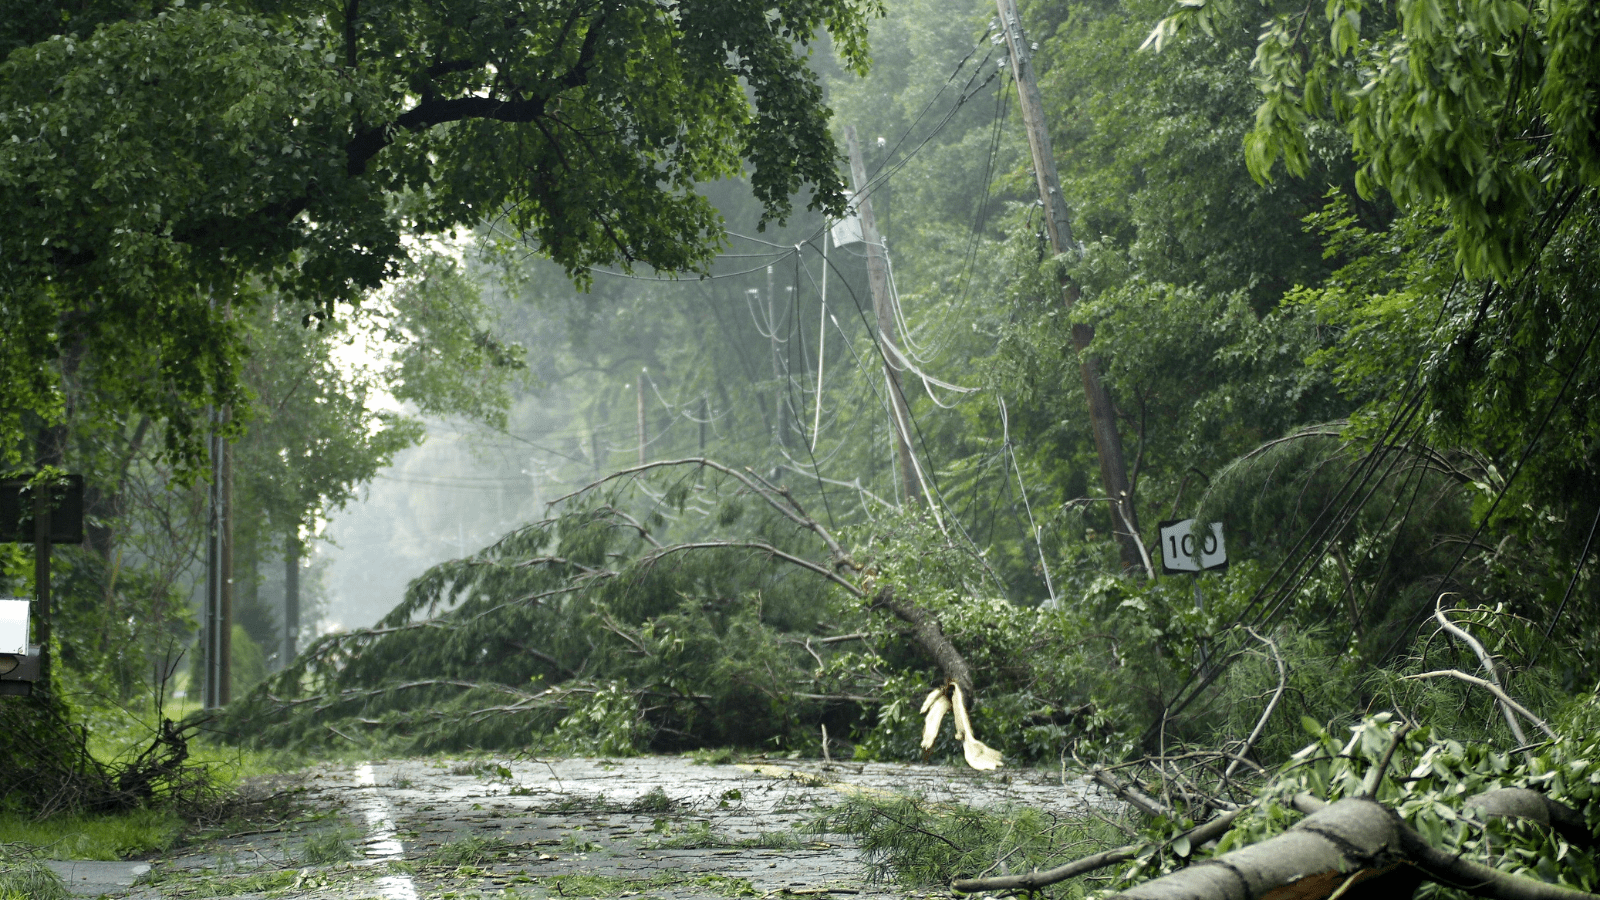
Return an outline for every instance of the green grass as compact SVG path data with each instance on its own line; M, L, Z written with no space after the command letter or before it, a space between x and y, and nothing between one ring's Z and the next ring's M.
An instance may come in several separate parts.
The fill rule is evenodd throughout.
M149 746L163 717L178 721L199 710L198 702L186 698L168 701L159 711L149 702L125 706L97 705L82 711L83 722L89 729L89 751L98 760L115 763L130 761ZM254 750L226 744L199 735L190 738L188 764L206 768L220 788L228 788L251 776L283 773L301 768L313 761L304 755L281 750Z
M37 821L28 816L11 812L0 813L0 842L33 846L43 857L51 859L108 860L131 858L164 851L175 843L182 832L185 824L175 811L157 809L147 809L107 815L65 815Z
M0 843L0 900L68 900L68 892L59 876L41 862L32 848L13 844Z

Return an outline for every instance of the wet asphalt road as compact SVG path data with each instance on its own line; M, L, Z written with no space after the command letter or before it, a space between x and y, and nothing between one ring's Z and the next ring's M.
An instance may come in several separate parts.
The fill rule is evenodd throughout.
M709 900L713 898L837 896L846 900L905 897L905 890L872 878L856 848L838 836L802 833L798 827L849 793L911 794L935 801L982 806L1019 803L1070 815L1111 802L1080 774L1016 769L984 774L948 766L773 760L706 766L680 756L621 759L388 760L308 771L289 786L313 818L285 829L235 835L159 859L134 883L81 883L79 894L157 900L234 896L248 898L371 898L385 900L466 900L479 897ZM339 862L315 851L330 846L352 849L359 858Z

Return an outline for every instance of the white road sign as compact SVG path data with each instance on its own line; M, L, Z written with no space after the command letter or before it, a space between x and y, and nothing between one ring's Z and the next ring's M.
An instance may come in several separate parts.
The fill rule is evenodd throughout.
M1197 532L1195 519L1159 523L1163 574L1191 573L1227 567L1227 558L1222 523L1214 522Z

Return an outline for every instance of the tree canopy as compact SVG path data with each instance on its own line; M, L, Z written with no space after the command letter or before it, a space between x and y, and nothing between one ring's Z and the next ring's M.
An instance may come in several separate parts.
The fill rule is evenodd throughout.
M395 275L408 254L405 237L494 221L581 280L589 265L638 263L669 272L703 270L722 238L717 213L693 185L748 170L766 218L783 221L795 192L810 184L812 206L838 210L843 201L821 88L806 63L823 35L852 69L866 66L865 28L877 4L847 0L802 0L772 6L734 2L512 2L176 3L44 4L5 18L0 44L11 52L0 68L0 205L10 212L0 276L6 406L0 441L15 455L23 410L48 416L59 404L53 359L70 370L85 360L109 374L103 389L170 422L169 449L189 464L196 462L198 409L238 400L241 335L229 311L272 289L315 300L324 316Z

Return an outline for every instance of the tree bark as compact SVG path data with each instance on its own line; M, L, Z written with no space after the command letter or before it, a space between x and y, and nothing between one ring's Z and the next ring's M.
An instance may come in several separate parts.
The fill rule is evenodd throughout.
M974 693L971 673L968 664L943 633L936 618L920 608L896 598L890 588L884 587L877 592L872 601L872 606L883 609L910 626L911 635L918 645L931 655L946 677L960 686L965 697L974 697Z
M1600 896L1522 876L1510 875L1435 848L1390 809L1370 799L1352 798L1325 805L1281 835L1147 882L1117 896L1133 900L1316 900L1366 882L1358 896L1409 896L1417 880L1425 878L1494 900L1600 900Z

